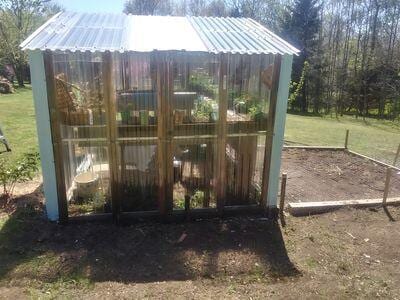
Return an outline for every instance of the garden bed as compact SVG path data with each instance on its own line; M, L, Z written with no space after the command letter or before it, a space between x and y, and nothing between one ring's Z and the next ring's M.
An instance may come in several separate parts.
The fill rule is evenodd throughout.
M383 197L386 173L386 168L371 161L351 154L342 150L337 150L293 149L288 148L283 151L281 171L288 174L286 194L286 202L293 202L326 201L337 200L366 199L370 199ZM400 176L394 172L390 190L389 197L396 197L400 196Z

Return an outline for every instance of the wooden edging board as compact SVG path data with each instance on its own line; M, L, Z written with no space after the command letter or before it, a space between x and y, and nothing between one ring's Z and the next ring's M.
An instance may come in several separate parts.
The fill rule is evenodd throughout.
M351 200L329 201L306 202L290 203L288 205L288 209L290 213L294 216L302 216L322 213L341 208L346 207L374 207L382 205L382 197L377 199L367 199ZM400 205L400 196L395 198L388 198L386 205Z
M377 164L400 172L400 168L394 166L383 162L378 160L359 153L348 149L348 148L343 147L325 146L314 146L294 145L284 145L285 150L286 149L300 149L321 150L327 150L340 151L344 151L355 156L357 156L371 161Z
M335 150L333 151L340 150L345 150L345 148L343 147L325 146L313 146L295 145L284 145L283 148L288 149L304 149L321 150Z
M398 168L392 165L390 165L381 161L375 159L353 151L346 149L345 151L353 155L369 160L387 168L390 168L396 171L400 171L400 168Z

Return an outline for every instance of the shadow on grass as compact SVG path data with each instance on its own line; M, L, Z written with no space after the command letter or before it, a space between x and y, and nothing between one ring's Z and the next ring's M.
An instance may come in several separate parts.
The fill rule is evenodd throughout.
M270 280L301 275L289 259L278 223L259 218L239 218L203 220L194 222L175 224L150 223L121 227L106 223L95 223L73 224L62 226L46 221L43 215L41 205L30 202L10 215L1 228L0 233L0 279L23 278L48 283L71 279L77 280L82 279L92 282L114 281L128 283L194 279L199 278L217 278L227 276L243 276L249 280L265 279Z

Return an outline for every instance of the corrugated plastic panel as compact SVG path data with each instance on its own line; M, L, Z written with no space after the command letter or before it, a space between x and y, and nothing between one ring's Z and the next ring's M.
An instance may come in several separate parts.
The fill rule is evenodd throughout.
M177 50L219 53L263 53L298 54L298 50L253 20L244 18L187 17L155 16L137 16L121 14L83 13L63 12L53 17L37 30L20 45L23 49L33 50L38 49L42 50L95 51L130 51L143 52Z

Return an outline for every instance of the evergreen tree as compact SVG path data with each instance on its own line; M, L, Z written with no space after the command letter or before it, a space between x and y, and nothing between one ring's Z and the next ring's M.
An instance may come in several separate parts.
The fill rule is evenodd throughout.
M318 0L295 0L293 4L287 8L284 18L283 25L283 34L286 39L298 48L301 52L299 56L294 58L293 67L292 80L295 82L299 82L302 72L303 67L306 61L310 64L310 69L305 76L301 91L300 91L294 104L299 109L303 112L307 112L308 108L308 103L310 95L310 88L312 85L312 79L318 79L321 68L321 62L318 56L319 48L319 34L321 26L321 16L320 18L321 9ZM314 95L314 97L318 97L318 95Z

